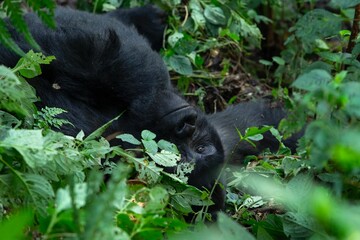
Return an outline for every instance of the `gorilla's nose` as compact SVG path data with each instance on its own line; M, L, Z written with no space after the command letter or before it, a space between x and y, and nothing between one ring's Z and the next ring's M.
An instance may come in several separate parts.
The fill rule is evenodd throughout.
M159 123L163 126L158 126L167 129L167 131L173 132L177 138L181 138L179 139L190 137L194 132L196 127L195 125L197 117L197 111L192 106L186 105L174 110L163 117Z
M181 113L178 115L182 117L180 117L176 127L175 128L175 134L180 138L186 138L192 136L195 130L195 125L197 117L197 112L191 107L185 109L181 109L178 111L184 111L184 113Z

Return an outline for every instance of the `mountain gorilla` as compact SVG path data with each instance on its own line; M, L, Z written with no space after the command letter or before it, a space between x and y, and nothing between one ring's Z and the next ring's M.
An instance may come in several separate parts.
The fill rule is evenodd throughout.
M99 15L63 8L57 9L55 15L57 26L55 30L49 29L32 13L26 14L25 19L33 36L45 55L53 55L57 58L49 65L43 65L41 75L28 81L35 89L41 100L36 106L40 108L45 106L58 107L68 111L60 117L70 121L75 126L65 125L60 129L63 133L74 136L82 129L87 135L123 112L122 116L108 128L106 134L121 132L130 133L138 137L144 128L153 131L159 139L165 139L176 144L185 161L195 162L195 168L189 177L189 183L199 188L211 189L218 176L224 157L221 141L215 130L207 121L205 115L187 103L176 91L171 84L167 68L157 52L162 45L163 32L165 28L164 13L156 7L148 6L126 10L119 9L107 14ZM17 55L0 45L0 63L13 68L19 59ZM214 204L209 211L216 212L224 207L224 189L216 185L213 197ZM8 27L14 40L27 53L31 48L21 35L7 22Z

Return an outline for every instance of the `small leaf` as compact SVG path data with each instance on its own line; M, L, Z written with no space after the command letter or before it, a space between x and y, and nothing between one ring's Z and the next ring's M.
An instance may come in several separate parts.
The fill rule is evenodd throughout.
M140 141L136 139L133 135L129 134L123 134L116 136L117 139L121 139L122 141L127 142L134 145L140 145L141 143Z
M152 140L156 138L156 134L155 134L148 130L143 130L141 133L141 135L142 139L147 140Z
M274 64L272 62L267 60L261 59L260 58L259 63L261 63L263 65L267 66L271 66Z
M277 64L283 66L281 65L285 65L285 60L280 57L276 56L275 56L271 58L273 59L273 61L277 63Z

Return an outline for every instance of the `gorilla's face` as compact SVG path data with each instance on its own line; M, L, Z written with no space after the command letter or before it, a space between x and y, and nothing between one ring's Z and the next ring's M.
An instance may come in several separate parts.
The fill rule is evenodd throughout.
M181 162L187 162L194 163L194 169L189 176L189 181L188 183L200 189L206 188L210 191L219 175L220 170L224 161L224 152L220 138L214 127L208 122L204 114L192 107L188 106L172 112L161 120L158 125L162 130L156 132L160 133L158 137L169 141L175 144L178 148L182 157ZM174 168L167 168L166 171L174 171ZM166 126L171 126L171 128L166 128ZM174 124L170 124L171 121Z

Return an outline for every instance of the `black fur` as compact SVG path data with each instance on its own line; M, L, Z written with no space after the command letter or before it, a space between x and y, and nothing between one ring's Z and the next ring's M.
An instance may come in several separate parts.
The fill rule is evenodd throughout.
M256 100L258 101L247 102L229 106L226 110L207 116L208 121L215 127L221 139L223 146L225 157L231 163L243 163L244 158L249 155L256 155L268 147L272 151L278 150L279 146L278 140L269 132L264 133L262 141L256 142L256 148L245 141L240 142L240 138L237 132L237 128L243 135L248 127L259 127L266 125L277 127L281 120L286 117L286 112L283 107L276 103L271 103L265 100ZM302 136L302 132L300 132L283 141L285 145L290 148L292 152L295 152L297 140Z
M106 134L117 132L125 132L133 134L138 137L143 129L148 129L156 133L159 138L169 140L177 145L185 161L192 161L196 163L195 170L191 175L189 182L200 189L204 187L211 190L224 158L221 142L215 130L208 122L205 116L187 103L176 91L171 85L167 69L158 53L154 49L159 50L164 29L163 14L161 10L151 6L127 10L120 10L104 15L99 15L68 9L60 8L56 10L55 18L57 25L56 30L52 30L43 25L34 14L27 14L25 18L31 32L35 39L41 47L45 55L55 55L57 59L49 65L43 66L43 74L28 81L35 89L41 100L37 105L41 107L46 106L59 107L69 111L61 117L73 123L75 127L68 125L64 126L60 131L74 136L82 129L87 135L122 112L120 119L111 125ZM14 67L19 57L0 45L0 63L10 67ZM224 205L224 190L218 187L214 199L216 205L212 207L212 211L220 210ZM31 49L27 42L8 24L11 33L14 39L25 52Z

